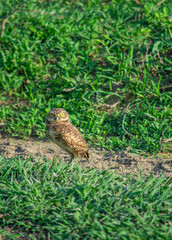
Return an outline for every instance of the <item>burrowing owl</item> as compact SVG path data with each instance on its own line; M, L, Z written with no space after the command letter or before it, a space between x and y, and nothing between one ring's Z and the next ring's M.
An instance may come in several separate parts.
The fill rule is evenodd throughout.
M64 150L68 152L71 156L71 161L75 158L79 157L83 157L87 159L88 161L89 157L89 151L87 146L81 134L77 128L73 125L70 122L70 120L68 114L64 109L60 108L54 108L48 112L46 119L46 129L48 137Z

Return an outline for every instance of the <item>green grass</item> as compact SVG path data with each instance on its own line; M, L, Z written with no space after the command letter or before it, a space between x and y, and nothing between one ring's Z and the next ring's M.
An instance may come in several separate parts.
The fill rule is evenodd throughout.
M171 148L171 144L167 141L163 146L163 140L172 137L172 98L171 73L172 67L171 54L172 1L146 0L142 1L122 0L103 1L99 0L63 1L44 0L36 1L16 0L10 1L0 0L0 102L1 130L14 137L26 138L33 135L39 138L45 138L45 118L48 111L55 107L62 107L68 111L72 123L78 127L89 145L96 147L102 147L109 150L126 149L139 154L154 154L162 150L168 152ZM172 203L171 198L172 189L171 180L161 175L156 178L152 175L148 177L120 176L115 173L101 170L84 170L77 164L67 165L60 163L39 160L36 164L29 159L25 160L18 158L6 159L1 155L0 160L0 238L7 239L119 239L127 240L172 239L171 218ZM110 111L106 108L113 103ZM56 178L53 173L57 174Z
M0 4L0 25L1 29L0 46L0 85L1 91L0 112L4 126L2 130L13 136L25 138L29 136L36 136L42 139L45 135L45 117L49 109L56 107L63 107L69 112L72 123L79 127L81 132L88 143L111 150L124 149L130 146L131 151L146 154L158 153L161 149L160 140L172 137L172 131L171 125L172 119L172 92L170 87L171 75L171 49L172 3L168 1L147 0L143 1L120 0L108 1L93 0L85 1L29 1L21 0L7 1L3 0ZM101 104L108 104L110 101L119 103L109 112L101 108ZM126 117L125 111L128 104L130 104ZM2 24L7 19L4 30Z
M172 235L172 230L170 226L171 221L172 193L172 187L171 180L161 176L157 178L152 175L148 177L141 176L137 179L133 176L124 177L111 172L92 169L88 170L84 170L77 164L70 165L61 163L57 164L57 159L50 163L50 160L45 161L31 162L30 159L25 160L18 158L14 158L8 160L1 156L0 161L0 233L4 239L20 239L23 235L24 239L125 239L137 240L144 239L171 239ZM57 176L53 176L54 171Z

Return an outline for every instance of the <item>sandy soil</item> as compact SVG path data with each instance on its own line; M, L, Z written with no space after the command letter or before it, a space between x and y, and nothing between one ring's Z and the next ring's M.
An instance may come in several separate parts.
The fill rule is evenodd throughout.
M94 168L115 170L119 174L126 174L133 173L139 175L141 170L143 175L148 175L152 173L157 176L162 172L164 176L172 176L172 154L161 154L161 156L154 158L145 158L136 156L131 154L126 151L114 152L109 152L103 149L98 149L90 148L90 153L91 157L89 161L83 160L82 159L78 160L80 164L83 168ZM46 140L40 141L33 139L25 140L17 139L1 136L0 141L0 155L4 154L5 158L12 158L16 156L19 156L24 159L32 156L32 159L35 160L42 158L43 160L47 158L51 160L55 157L57 157L57 163L59 158L64 162L68 162L70 158L68 154L64 152L55 144Z

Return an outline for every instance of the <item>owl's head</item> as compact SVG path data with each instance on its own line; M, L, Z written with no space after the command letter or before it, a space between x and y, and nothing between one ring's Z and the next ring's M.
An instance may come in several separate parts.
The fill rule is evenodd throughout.
M51 110L48 113L46 118L46 122L58 122L62 123L62 122L66 123L70 122L69 116L67 112L64 109L60 108L55 108Z

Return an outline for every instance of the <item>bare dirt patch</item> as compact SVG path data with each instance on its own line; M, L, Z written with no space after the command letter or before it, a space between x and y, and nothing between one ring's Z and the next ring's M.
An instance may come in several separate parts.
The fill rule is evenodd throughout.
M91 156L90 161L82 160L78 160L80 164L84 168L90 168L107 169L115 171L119 174L126 174L133 173L137 175L141 173L148 176L151 172L155 175L159 175L161 173L166 176L172 176L172 154L163 154L154 158L149 158L139 157L131 154L126 151L115 152L110 152L103 149L98 149L90 148L90 154ZM46 140L41 141L34 139L24 140L5 137L1 135L0 142L0 155L4 155L8 159L18 156L21 158L25 159L31 156L33 161L42 158L43 162L46 158L52 160L55 156L57 159L57 163L59 158L60 158L62 162L67 162L70 160L70 156L64 152L55 144Z

